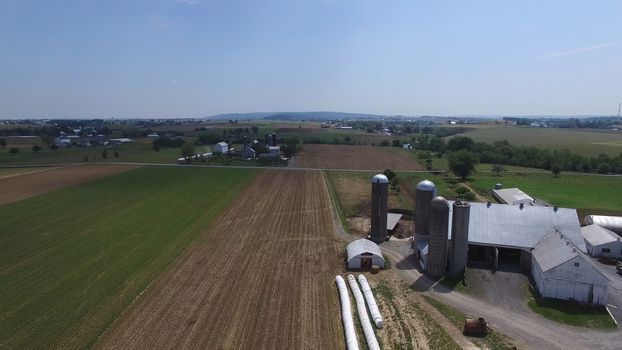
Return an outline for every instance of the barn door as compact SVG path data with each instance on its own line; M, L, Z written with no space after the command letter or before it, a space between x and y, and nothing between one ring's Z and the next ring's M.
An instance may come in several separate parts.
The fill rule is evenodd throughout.
M593 293L594 285L592 284L590 284L589 294L588 298L588 302L589 304L593 304L593 297L594 297Z

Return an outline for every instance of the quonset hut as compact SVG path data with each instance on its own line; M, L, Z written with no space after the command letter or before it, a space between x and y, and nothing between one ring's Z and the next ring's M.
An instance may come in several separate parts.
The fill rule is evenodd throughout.
M378 245L373 242L366 239L357 239L346 246L347 260L347 269L369 269L374 265L384 268L385 264L384 258Z
M371 181L372 189L372 199L371 222L371 240L377 243L385 241L387 236L387 226L388 204L388 194L389 180L384 174L378 174L373 177Z

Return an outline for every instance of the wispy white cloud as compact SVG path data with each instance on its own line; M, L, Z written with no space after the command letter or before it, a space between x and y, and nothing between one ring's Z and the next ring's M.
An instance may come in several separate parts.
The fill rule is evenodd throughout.
M198 0L177 0L178 3L193 5L199 4L202 1Z
M544 59L548 59L571 55L583 52L596 50L617 45L616 43L609 42L607 43L600 44L566 51L552 53L541 56L540 58Z

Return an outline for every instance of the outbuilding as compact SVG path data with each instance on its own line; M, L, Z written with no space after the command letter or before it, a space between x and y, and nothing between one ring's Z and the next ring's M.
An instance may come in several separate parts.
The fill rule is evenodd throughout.
M595 267L593 262L584 254L568 239L557 230L552 230L540 241L532 251L532 262L531 273L537 288L542 297L569 300L598 305L606 305L607 298L608 279Z
M214 144L213 151L215 153L224 153L222 154L228 153L229 149L228 144L225 142L220 142L215 145Z
M375 243L366 239L359 239L348 244L346 248L347 258L347 269L370 269L374 265L384 268L385 266L385 261L379 246Z
M620 242L620 236L611 231L596 224L581 227L581 232L585 240L586 248L589 255L596 257L609 257L618 258L622 257L622 242Z
M616 233L622 236L622 217L618 216L593 215L592 215L587 215L584 219L584 224L587 225L596 224L600 226Z

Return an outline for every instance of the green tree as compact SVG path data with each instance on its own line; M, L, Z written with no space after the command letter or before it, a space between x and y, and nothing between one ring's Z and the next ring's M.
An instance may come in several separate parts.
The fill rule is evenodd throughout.
M0 147L6 147L7 143L6 139L2 138L0 138Z
M183 144L181 150L181 156L185 158L187 160L194 155L195 155L195 150L194 146L191 142L187 142Z
M385 146L390 146L391 143L387 140L382 140L379 145L382 146L387 147Z
M600 174L606 174L610 172L611 171L611 167L609 163L603 162L604 163L600 163L597 168L597 172Z
M108 153L108 151L107 150L103 150L101 156L102 154L102 158L107 159Z
M501 172L505 171L504 165L496 164L492 166L492 171L495 172L498 178Z
M115 158L118 158L120 155L118 151L116 151L113 153Z
M448 165L450 170L457 176L464 180L470 176L475 170L476 165L480 162L476 154L465 150L461 150L454 152L450 153L448 157Z
M258 134L259 128L256 126L252 126L251 129L252 133L254 134Z
M556 178L559 177L559 176L561 172L561 166L558 164L553 164L551 167L551 171Z
M9 149L9 153L11 154L15 154L19 153L19 148L13 147Z
M391 169L387 169L383 171L383 173L388 179L390 183L396 176L395 171L394 173Z
M32 147L32 151L34 152L38 152L41 151L41 147L39 145L35 145Z
M400 140L399 139L396 139L392 140L392 146L395 147L402 147L402 144Z

